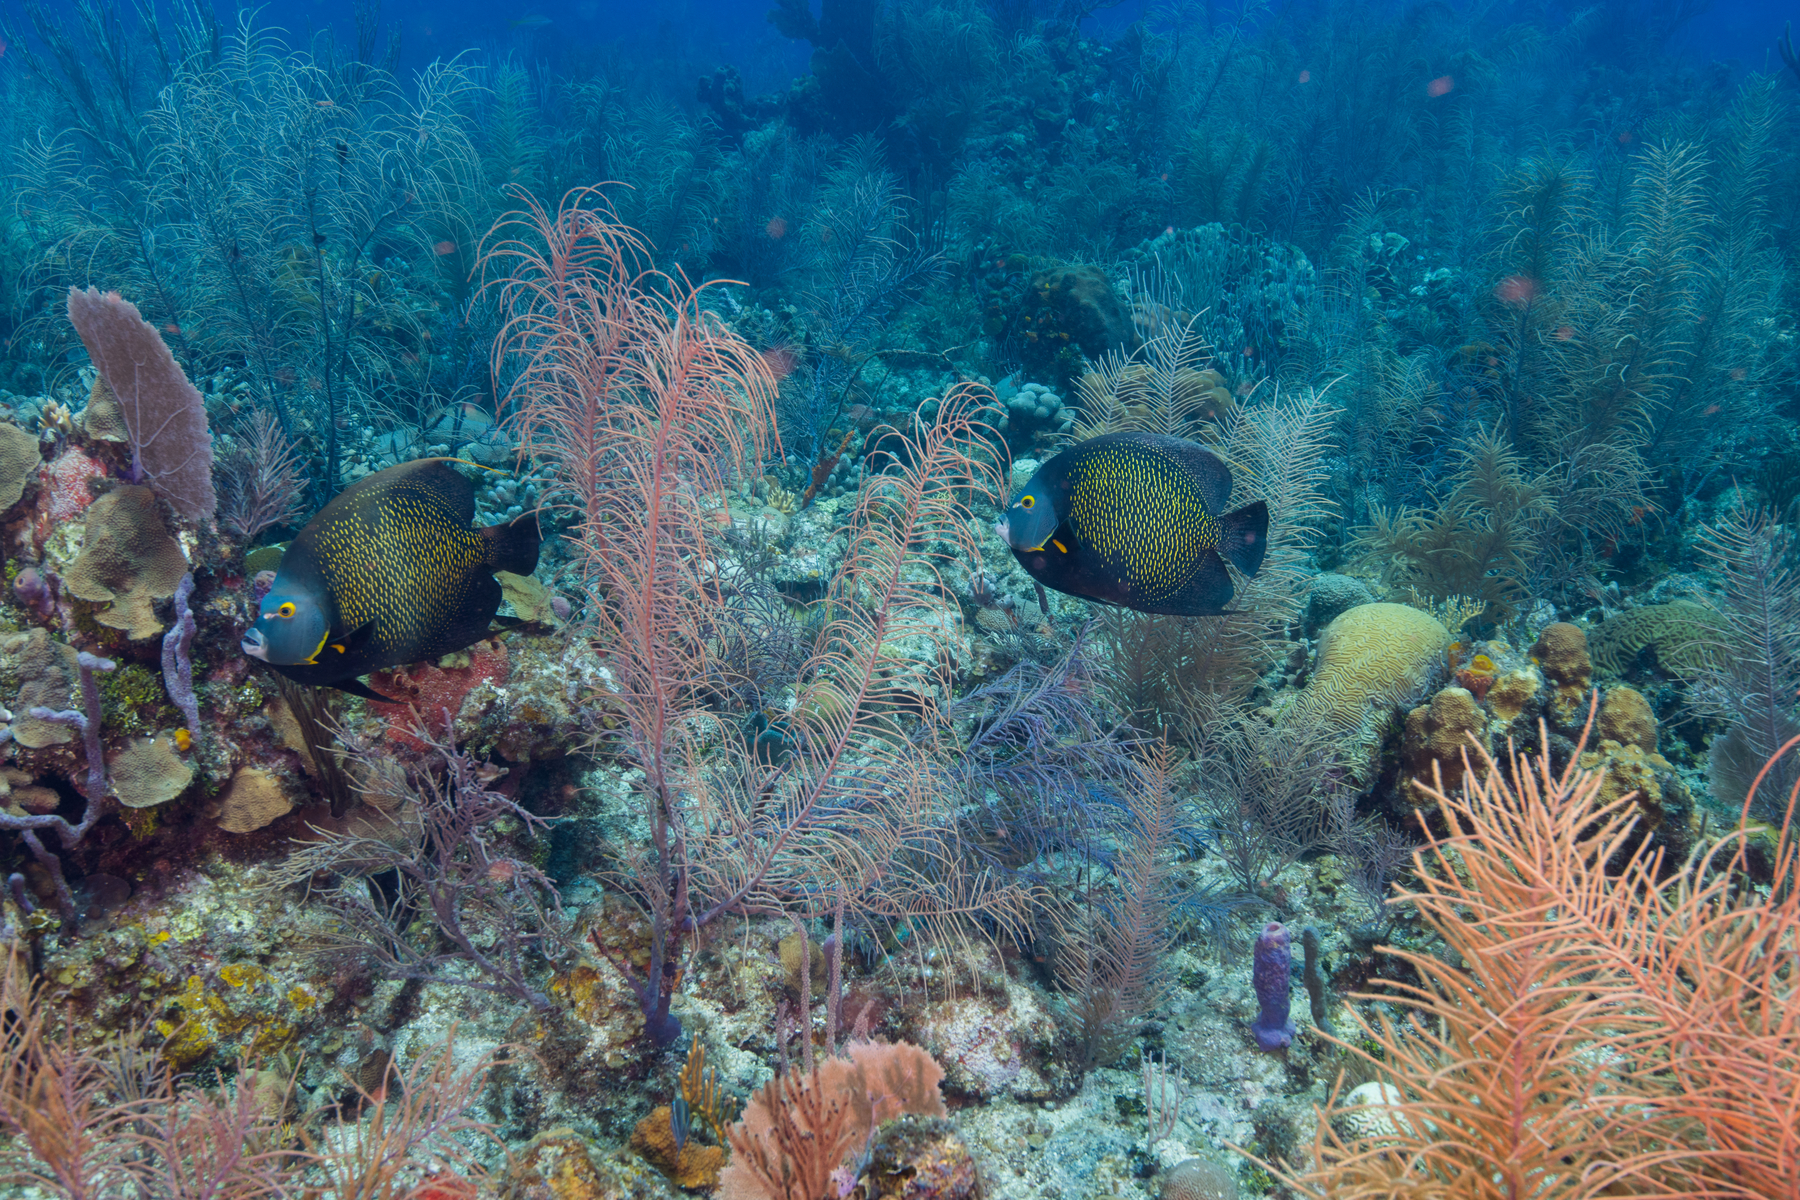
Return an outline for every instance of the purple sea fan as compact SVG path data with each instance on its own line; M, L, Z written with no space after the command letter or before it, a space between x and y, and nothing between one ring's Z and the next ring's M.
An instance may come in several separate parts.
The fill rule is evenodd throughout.
M1291 972L1290 934L1280 922L1267 922L1255 945L1253 955L1253 984L1260 1011L1251 1028L1259 1047L1267 1052L1289 1047L1297 1029L1290 1019L1289 999Z

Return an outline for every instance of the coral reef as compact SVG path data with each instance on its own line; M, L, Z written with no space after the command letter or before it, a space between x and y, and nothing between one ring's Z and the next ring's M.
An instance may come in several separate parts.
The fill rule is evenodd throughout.
M1701 4L1409 14L1331 5L1218 15L1205 6L783 0L660 25L547 8L473 51L454 20L390 39L369 4L290 43L279 7L221 25L206 6L24 5L6 36L0 146L0 1002L0 1186L36 1195L291 1196L1056 1200L1514 1193L1794 1196L1792 977L1795 782L1800 715L1800 422L1794 221L1800 153L1792 91ZM377 673L369 695L302 687L243 650L292 535L340 490L379 471L428 458L460 460L470 523L536 525L543 552L457 652ZM1230 467L1236 505L1268 506L1267 557L1216 617L1153 617L1038 589L993 531L1003 502L1070 443L1125 429L1197 441ZM346 654L369 630L339 629L307 653Z

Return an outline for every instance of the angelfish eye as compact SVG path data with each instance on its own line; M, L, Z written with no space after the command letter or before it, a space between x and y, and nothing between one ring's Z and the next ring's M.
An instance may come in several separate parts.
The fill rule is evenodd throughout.
M295 604L290 601L282 604L276 611L274 615L278 617L286 619L294 617L297 610Z
M1034 507L1035 501L1035 496L1027 495L1020 499L1019 503L1021 508L1028 510Z

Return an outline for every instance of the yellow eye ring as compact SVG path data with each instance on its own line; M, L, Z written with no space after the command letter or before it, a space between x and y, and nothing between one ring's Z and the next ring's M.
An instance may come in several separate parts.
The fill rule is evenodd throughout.
M1028 510L1034 507L1035 501L1035 496L1027 495L1020 499L1019 504L1021 508Z
M293 602L284 602L276 611L274 615L280 618L287 619L294 617L297 611L296 606Z

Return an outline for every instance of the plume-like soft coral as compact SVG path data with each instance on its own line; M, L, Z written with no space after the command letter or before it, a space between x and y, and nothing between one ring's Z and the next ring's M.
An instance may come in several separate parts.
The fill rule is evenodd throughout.
M1389 948L1422 982L1390 982L1380 998L1408 1010L1402 1020L1357 1021L1380 1049L1369 1061L1404 1099L1373 1112L1332 1103L1320 1116L1313 1168L1293 1183L1310 1197L1721 1196L1792 1197L1800 1192L1800 908L1791 795L1774 859L1776 886L1771 894L1743 887L1750 860L1744 828L1674 872L1638 836L1635 798L1600 804L1601 775L1571 768L1560 775L1515 754L1457 795L1432 788L1450 831L1416 853L1420 890L1403 895L1448 945L1447 956ZM1345 1115L1381 1118L1346 1139L1332 1128Z

